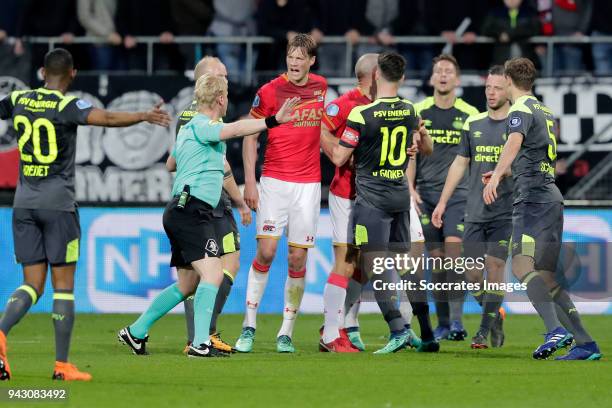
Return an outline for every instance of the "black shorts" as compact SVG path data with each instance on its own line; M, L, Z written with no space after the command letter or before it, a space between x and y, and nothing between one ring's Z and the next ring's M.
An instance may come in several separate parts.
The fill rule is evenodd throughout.
M226 255L240 250L240 238L236 222L231 209L225 209L221 217L212 217L213 224L217 240L220 243L221 249L220 255Z
M441 192L419 192L420 196L423 202L419 207L421 211L421 215L420 219L426 244L428 250L440 249L443 248L445 237L455 237L462 238L464 231L464 216L467 200L465 196L461 196L458 198L456 194L452 196L447 205L443 218L443 226L439 229L432 224L431 219L433 212L439 201Z
M536 203L520 202L513 205L512 232L512 255L524 255L534 258L536 270L555 271L559 257L561 248L563 228L563 202L543 203Z
M72 212L55 210L14 208L12 222L16 262L26 265L30 265L44 262L54 265L72 264L77 262L79 258L79 243L81 234L78 211Z
M354 235L355 245L359 246L364 249L388 249L400 251L408 251L410 248L410 210L406 211L394 213L390 213L356 202L352 212L352 219L354 227Z
M474 258L486 255L495 257L505 261L509 255L509 243L512 232L512 221L509 219L505 220L498 220L486 222L466 222L463 240L464 256Z
M170 241L172 254L171 259L171 266L181 267L190 265L194 261L209 257L221 257L221 251L215 231L212 212L213 208L208 204L192 196L183 209L177 207L178 200L176 196L166 207L163 216L163 226Z

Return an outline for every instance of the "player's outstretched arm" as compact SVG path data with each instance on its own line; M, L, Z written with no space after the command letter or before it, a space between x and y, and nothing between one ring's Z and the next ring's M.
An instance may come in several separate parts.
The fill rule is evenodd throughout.
M497 198L497 188L502 178L510 174L511 165L518 154L524 138L523 134L516 132L509 135L501 154L497 165L483 191L483 198L486 204L488 205L494 202Z
M160 101L149 112L113 112L95 108L91 110L87 118L87 125L110 127L125 127L134 125L142 122L146 122L165 127L169 126L171 119L167 112L160 108L164 101Z
M328 159L333 162L333 152L335 148L339 143L339 139L332 134L324 123L322 123L321 128L321 148L323 152Z
M462 180L469 165L470 159L459 155L457 155L454 160L449 169L443 190L438 203L432 215L432 224L437 228L441 228L442 224L442 218L449 200L456 188Z
M224 125L220 135L220 140L226 140L232 138L242 137L263 131L268 127L272 127L289 122L292 118L293 111L301 99L299 97L287 98L275 116L264 119L245 119Z

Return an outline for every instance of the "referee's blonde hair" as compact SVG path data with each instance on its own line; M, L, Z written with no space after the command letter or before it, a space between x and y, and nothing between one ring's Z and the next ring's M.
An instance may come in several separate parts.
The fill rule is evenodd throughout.
M204 106L212 109L214 104L218 97L227 94L228 86L227 79L207 73L200 77L196 82L194 94L195 99L200 107Z

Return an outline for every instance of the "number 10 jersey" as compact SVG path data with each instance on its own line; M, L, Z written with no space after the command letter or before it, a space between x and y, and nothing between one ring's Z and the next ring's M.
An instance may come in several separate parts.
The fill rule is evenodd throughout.
M341 137L340 144L345 147L355 149L354 156L356 195L356 203L361 201L370 206L390 213L408 211L410 210L409 190L405 174L408 162L407 150L412 144L412 134L418 130L419 118L412 103L398 97L391 98L380 98L368 105L355 107L349 115L346 127Z

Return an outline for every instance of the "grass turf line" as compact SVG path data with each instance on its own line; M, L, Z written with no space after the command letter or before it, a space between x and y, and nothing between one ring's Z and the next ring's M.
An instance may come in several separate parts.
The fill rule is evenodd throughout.
M392 355L376 356L370 353L386 343L387 328L380 315L361 315L360 320L367 353L347 355L317 352L318 330L323 317L309 315L299 316L294 336L297 353L292 355L275 353L275 337L281 321L281 315L260 315L254 351L250 354L237 354L228 359L194 360L181 355L185 342L185 326L183 316L173 315L161 319L151 331L148 347L151 356L135 356L116 341L116 331L134 320L135 315L77 315L70 360L94 376L92 383L64 383L50 381L54 357L52 322L47 314L35 314L26 317L9 335L9 357L14 379L0 384L2 388L36 388L67 387L69 391L68 403L61 406L82 407L190 407L194 406L287 407L460 407L488 406L503 407L579 407L610 406L612 399L612 367L608 357L612 351L612 316L585 316L584 321L599 343L605 358L598 362L560 362L531 360L531 352L542 340L542 325L536 316L509 316L506 322L506 344L502 349L470 350L469 340L478 326L479 316L466 316L465 321L470 337L464 342L443 341L440 354L422 354L409 350ZM219 324L224 339L233 344L240 331L242 316L229 315L220 317ZM21 402L12 406L42 406ZM0 406L8 406L5 399Z

